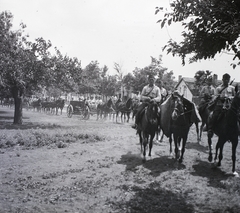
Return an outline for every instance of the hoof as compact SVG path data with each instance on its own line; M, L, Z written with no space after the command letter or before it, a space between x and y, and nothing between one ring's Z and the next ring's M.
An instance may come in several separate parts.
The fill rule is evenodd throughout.
M209 156L208 159L209 162L212 162L212 156Z

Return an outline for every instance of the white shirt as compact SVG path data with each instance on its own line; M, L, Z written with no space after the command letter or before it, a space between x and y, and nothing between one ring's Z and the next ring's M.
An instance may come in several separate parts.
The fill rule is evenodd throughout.
M161 100L161 95L160 88L158 86L154 85L152 86L154 87L150 87L149 85L148 85L144 86L144 87L141 94L141 100L143 101L148 100L149 97L157 102L160 102Z

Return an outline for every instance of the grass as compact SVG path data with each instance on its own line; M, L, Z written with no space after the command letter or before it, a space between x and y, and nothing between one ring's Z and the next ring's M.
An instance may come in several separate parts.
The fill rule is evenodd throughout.
M11 130L7 129L1 130L2 134L0 136L0 148L7 148L12 147L16 145L19 145L26 149L37 147L50 146L56 146L59 148L63 148L65 147L67 143L74 143L80 140L80 141L85 142L91 142L102 141L106 139L104 137L93 134L81 133L79 133L79 129L75 128L71 129L72 130L62 128L58 128L53 130L43 129L38 129L16 130Z

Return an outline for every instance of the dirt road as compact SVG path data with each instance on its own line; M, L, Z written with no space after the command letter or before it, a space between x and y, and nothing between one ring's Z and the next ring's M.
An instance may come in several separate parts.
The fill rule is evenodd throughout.
M130 126L131 123L118 123L111 121L97 121L94 115L88 121L81 120L76 115L71 118L67 118L66 114L57 116L29 111L24 111L24 126L12 126L13 109L0 108L0 165L0 212L4 213L9 212L27 213L34 212L71 212L102 213L113 212L134 213L143 212L150 213L161 212L208 213L227 212L240 213L240 179L231 175L231 144L225 144L224 155L221 168L216 168L207 161L208 153L205 132L201 145L197 143L197 139L194 126L190 131L183 164L179 164L169 153L169 145L166 137L162 143L153 142L152 158L148 157L146 163L142 162L138 137ZM238 146L237 161L237 172L240 173L240 149Z

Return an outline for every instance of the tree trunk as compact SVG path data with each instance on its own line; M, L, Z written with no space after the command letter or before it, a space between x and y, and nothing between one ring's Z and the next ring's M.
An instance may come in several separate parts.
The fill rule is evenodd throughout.
M13 93L14 103L15 107L14 112L14 122L12 123L17 124L21 124L23 123L22 118L23 117L22 112L22 99L23 99L22 97L23 93L22 95L22 90L17 87L14 87L12 91Z

